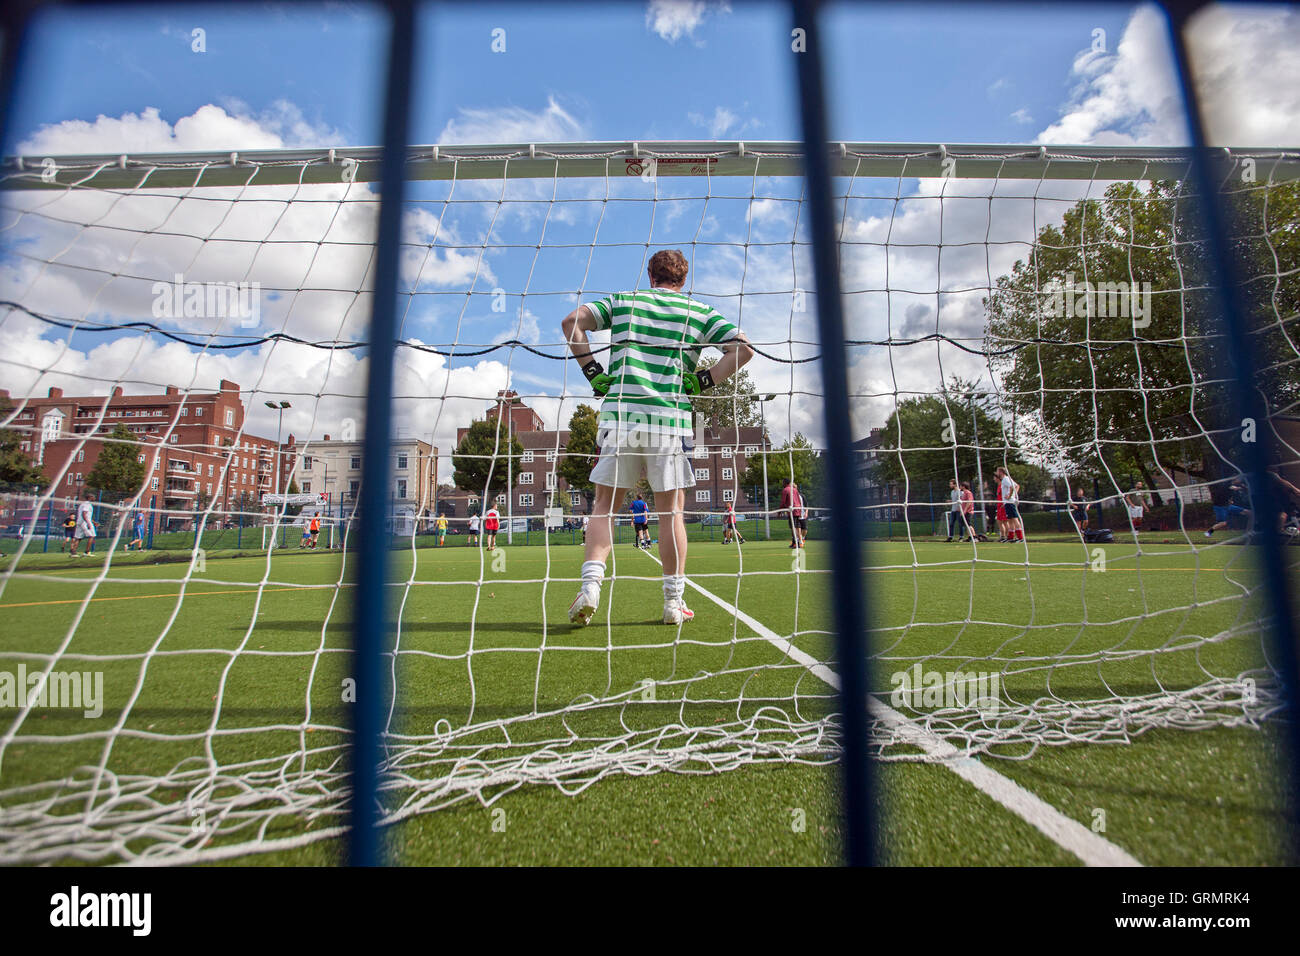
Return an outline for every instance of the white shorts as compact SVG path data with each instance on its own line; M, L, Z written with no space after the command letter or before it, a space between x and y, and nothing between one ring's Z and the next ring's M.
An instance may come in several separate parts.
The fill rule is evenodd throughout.
M625 489L633 487L644 476L655 493L693 487L695 483L692 465L681 436L652 436L647 438L644 434L628 436L621 442L613 442L613 432L603 431L598 435L599 457L589 476L593 484Z
M1130 506L1128 510L1130 517L1138 520L1142 519L1145 510L1141 507L1134 507Z

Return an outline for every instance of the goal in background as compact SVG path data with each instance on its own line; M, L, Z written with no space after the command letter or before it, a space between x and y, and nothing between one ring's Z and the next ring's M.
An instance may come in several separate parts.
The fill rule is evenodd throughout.
M874 746L888 760L940 759L947 749L1022 758L1041 745L1122 741L1153 728L1256 724L1279 707L1246 551L1204 541L1211 490L1232 483L1241 424L1228 421L1212 356L1218 334L1207 314L1185 157L1176 150L944 148L847 144L835 148L840 247L873 606ZM578 577L579 550L558 539L453 563L422 534L436 504L431 486L410 494L414 513L390 513L397 626L388 646L391 698L381 782L388 822L537 784L577 793L609 774L724 771L756 762L831 762L838 751L826 566L818 561L817 464L820 386L803 188L796 145L722 143L420 148L409 151L393 417L400 438L436 447L441 478L454 467L484 477L480 505L496 497L492 476L524 470L508 428L485 451L452 457L459 433L512 390L554 433L531 489L512 483L504 510L561 506L562 431L591 394L559 341L559 320L575 303L641 284L653 249L680 247L693 263L687 289L736 321L757 348L748 392L724 391L699 413L713 421L706 497L687 502L693 520L715 517L726 491L743 514L772 508L741 459L808 483L814 550L805 561L769 546L732 548L724 564L697 544L688 568L702 620L688 629L639 627L634 607L654 599L660 578L651 557L615 551L601 623L575 636L562 616ZM186 862L302 845L339 834L348 805L349 531L362 517L340 507L338 555L293 565L244 528L269 523L271 542L291 516L227 494L231 464L199 507L153 506L182 529L157 549L182 556L179 565L130 565L112 556L74 579L35 559L38 526L65 498L73 457L42 489L7 495L20 519L19 558L0 575L0 600L69 601L25 642L0 651L6 670L104 671L104 714L40 727L40 705L6 710L0 742L0 859ZM250 414L232 442L277 437L264 403L289 402L298 430L285 481L304 481L313 440L361 433L372 275L378 153L369 149L192 156L66 157L6 165L4 204L3 386L12 398L2 423L34 447L43 434L29 407L53 385L93 401L73 443L112 431L111 392L205 394L233 379ZM1231 161L1239 240L1265 315L1275 418L1259 430L1296 461L1296 418L1295 157L1260 150ZM1000 465L1019 478L1029 545L981 543L935 553L952 477L981 489ZM96 626L99 599L162 592L165 611L135 614L125 634ZM116 546L151 489L102 503ZM1135 535L1125 498L1141 474L1153 496L1146 532ZM1071 505L1112 526L1116 543L1096 546L1075 533ZM169 444L180 418L124 441L146 456ZM204 591L247 601L218 636ZM254 559L215 560L227 549L260 551ZM754 418L771 439L749 451ZM172 723L155 718L162 701L181 712Z

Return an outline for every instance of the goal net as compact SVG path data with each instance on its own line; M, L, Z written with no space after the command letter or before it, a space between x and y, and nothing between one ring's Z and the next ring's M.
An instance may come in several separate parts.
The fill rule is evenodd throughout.
M352 550L360 522L381 521L391 541L387 719L380 779L385 824L538 785L576 795L611 774L719 773L757 763L833 763L839 749L828 564L819 344L798 146L720 143L420 148L409 151L396 342L368 336L379 198L377 150L28 159L4 166L1 424L33 471L4 490L5 558L0 599L12 637L0 651L0 816L0 862L191 862L301 847L342 834L349 805ZM1286 532L1284 516L1254 516L1236 483L1241 441L1273 441L1288 464L1297 454L1297 156L1260 151L1227 160L1224 181L1266 351L1270 422L1231 422L1220 373L1186 157L1176 151L843 145L833 151L871 631L873 748L885 760L943 760L958 752L1023 759L1042 746L1126 741L1150 729L1258 725L1280 707L1247 534ZM646 285L646 261L657 248L681 248L692 265L685 291L734 321L756 349L752 363L695 404L694 485L686 495L690 624L659 624L662 571L654 548L640 549L621 498L601 608L589 628L572 629L565 614L580 581L598 401L567 352L559 321L578 304ZM394 350L392 482L386 515L360 515L367 355ZM645 485L651 536L668 523ZM1012 506L999 543L997 491L1005 486ZM98 532L91 555L78 527L84 509ZM484 520L491 507L501 516L494 543Z

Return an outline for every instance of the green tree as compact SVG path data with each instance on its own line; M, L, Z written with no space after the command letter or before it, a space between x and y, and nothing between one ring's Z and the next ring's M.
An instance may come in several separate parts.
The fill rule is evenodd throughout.
M102 445L95 464L86 477L85 482L86 487L122 495L133 495L141 489L145 475L145 465L138 460L140 453L135 435L122 424L118 424Z
M746 369L740 369L726 380L707 392L691 399L698 423L713 429L723 430L746 426L760 426L762 419L756 388ZM711 357L701 360L697 370L711 368L717 364L717 359Z
M1195 198L1176 183L1155 182L1144 190L1131 183L1112 184L1101 199L1080 201L1067 211L1061 224L1043 227L1027 257L1002 276L985 302L988 315L987 346L995 373L1009 393L1021 396L1018 411L1038 419L1055 446L1064 450L1075 473L1138 473L1151 489L1162 466L1205 476L1218 456L1203 434L1230 427L1228 394L1215 367L1224 344L1205 266L1206 251ZM1242 291L1264 366L1259 386L1276 410L1300 402L1300 378L1294 371L1295 346L1300 334L1300 183L1234 190L1229 198L1230 245L1248 281ZM1150 288L1149 310L1135 323L1129 296L1109 294L1119 282L1124 290ZM1089 297L1085 281L1100 293Z
M452 457L453 471L452 478L458 488L484 497L485 502L494 499L497 494L510 492L509 477L518 475L519 459L524 449L517 435L511 440L507 421L493 419L474 422L458 444ZM509 460L508 456L513 459L513 469Z
M35 467L28 455L20 449L23 438L20 432L10 429L0 429L0 483L7 483L29 485L47 483L40 468ZM0 418L8 416L13 408L8 402L0 402Z
M558 466L558 474L567 484L570 490L583 494L590 512L594 498L594 487L589 477L598 455L597 436L598 415L595 408L581 403L572 415L568 425L569 437Z
M917 396L900 401L882 429L881 444L874 475L876 482L908 483L910 501L924 501L933 489L933 500L941 502L948 500L948 480L969 481L977 499L981 497L977 479L982 470L985 481L991 481L995 467L1002 465L1012 468L1023 460L1004 433L1002 420L994 414L995 398L971 383L955 378L937 395Z

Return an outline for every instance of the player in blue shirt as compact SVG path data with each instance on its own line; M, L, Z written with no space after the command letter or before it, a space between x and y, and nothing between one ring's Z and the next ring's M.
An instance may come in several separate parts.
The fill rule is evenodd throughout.
M629 507L633 517L633 522L636 533L636 547L650 548L650 540L648 528L648 505L639 493Z

